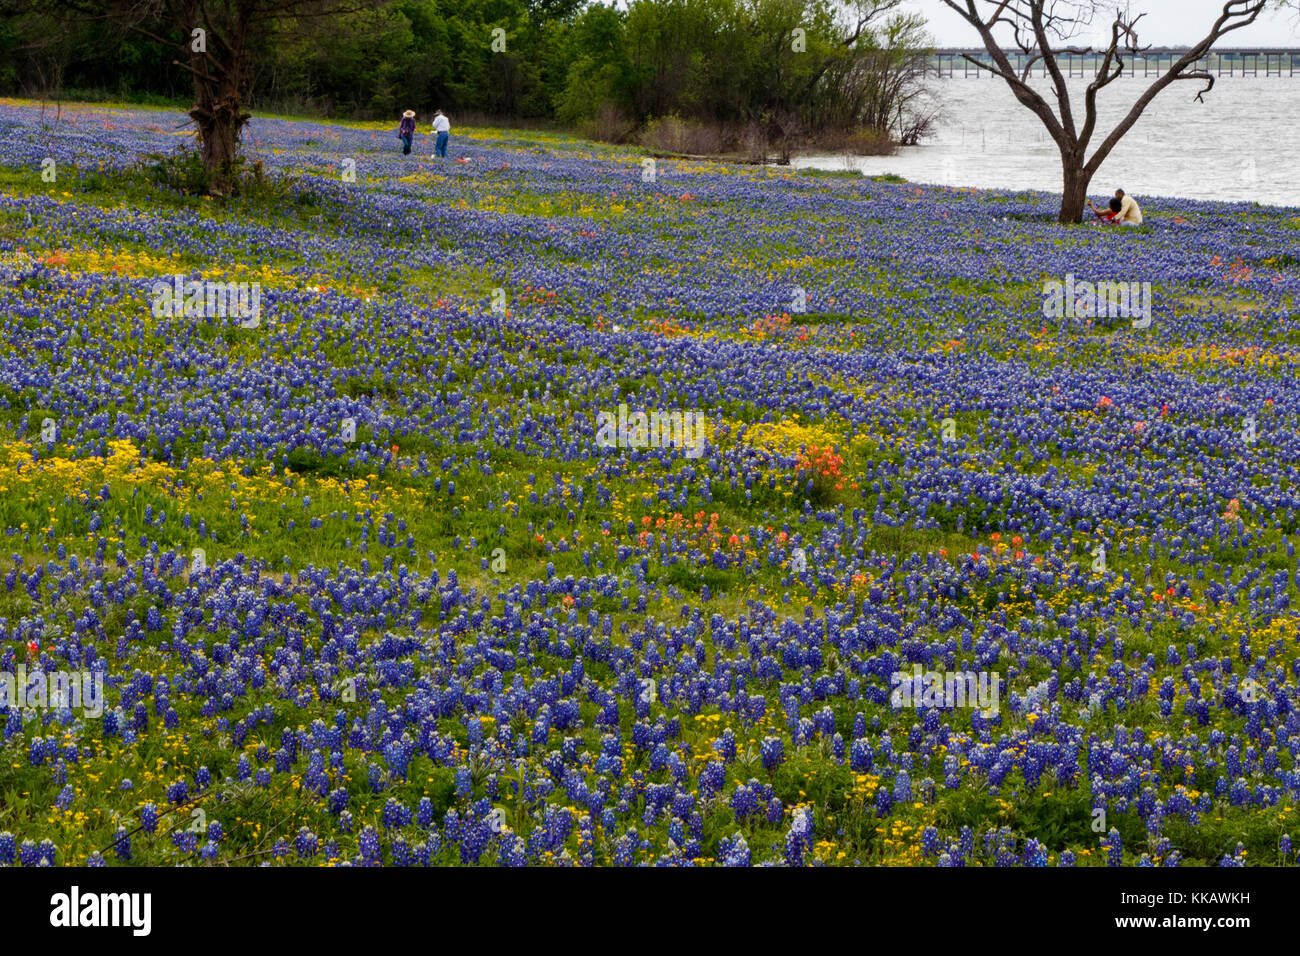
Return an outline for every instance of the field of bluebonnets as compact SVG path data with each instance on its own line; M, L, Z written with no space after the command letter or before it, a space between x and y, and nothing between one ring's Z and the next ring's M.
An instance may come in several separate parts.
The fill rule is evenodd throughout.
M393 129L256 118L245 136L267 184L231 204L157 186L141 158L188 141L172 112L0 103L0 670L8 674L89 673L105 681L103 715L29 696L1 713L0 864L998 865L1294 865L1300 771L1297 526L1299 521L1300 210L1147 200L1148 229L1059 228L1052 196L958 190L835 175L660 160L650 183L638 154L549 135L456 130L447 161L400 154ZM1067 278L1151 282L1153 323L1044 318L1043 285ZM174 276L261 284L261 321L153 315L150 284ZM705 447L600 447L596 416L620 407L704 415ZM901 706L891 697L895 672L996 674L1002 692L994 707Z

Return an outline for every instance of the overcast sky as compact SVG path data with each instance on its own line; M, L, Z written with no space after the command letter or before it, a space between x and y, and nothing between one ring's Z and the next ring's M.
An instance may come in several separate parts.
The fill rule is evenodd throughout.
M1139 35L1141 43L1161 46L1188 45L1203 37L1222 9L1224 0L1116 0L1120 4L1126 4L1135 12L1146 12ZM1295 12L1280 13L1268 11L1255 24L1230 33L1219 45L1237 47L1300 47L1300 39ZM939 0L907 0L906 7L926 15L937 46L942 47L971 47L980 45L975 31ZM1109 14L1101 14L1096 21L1102 29L1084 42L1099 40L1102 35L1109 36ZM1102 9L1109 10L1111 4L1105 4Z

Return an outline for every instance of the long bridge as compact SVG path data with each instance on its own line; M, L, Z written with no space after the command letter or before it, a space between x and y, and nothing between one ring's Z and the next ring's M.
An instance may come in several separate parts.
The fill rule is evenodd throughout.
M1220 77L1294 77L1300 64L1300 49L1276 48L1272 49L1226 49L1214 51L1197 61L1191 69ZM965 77L994 76L990 72L971 63L967 55L990 63L988 52L982 48L933 50L929 60L928 68L941 77ZM1125 76L1158 77L1186 53L1186 49L1154 47L1134 53L1122 53ZM1105 53L1078 53L1056 52L1056 58L1062 73L1068 77L1094 77L1099 73ZM1006 55L1020 76L1034 56L1018 50L1005 50ZM1047 76L1046 64L1040 59L1032 63L1033 75Z

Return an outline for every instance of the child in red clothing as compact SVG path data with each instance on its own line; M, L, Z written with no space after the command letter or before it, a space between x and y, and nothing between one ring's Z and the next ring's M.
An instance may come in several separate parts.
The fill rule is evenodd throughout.
M1100 211L1090 199L1088 205L1097 217L1104 223L1109 224L1114 224L1118 216L1122 206L1121 202L1117 197L1111 199L1108 204L1109 208L1106 212Z

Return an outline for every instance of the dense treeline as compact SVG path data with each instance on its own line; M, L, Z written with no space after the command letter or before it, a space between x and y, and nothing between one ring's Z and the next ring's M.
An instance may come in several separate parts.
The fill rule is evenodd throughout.
M826 0L633 0L626 9L580 0L376 0L343 7L327 18L278 16L250 35L243 104L262 109L357 118L395 117L407 107L425 116L435 108L519 120L558 121L596 137L619 140L636 136L680 152L715 152L749 146L787 148L792 144L845 137L863 142L914 138L927 124L920 84L925 41L924 21L897 11L900 0L863 0L847 5ZM112 16L113 4L81 0L45 5L26 0L0 0L0 89L9 94L184 101L192 96L193 78L160 37L180 42L173 20L125 23Z

